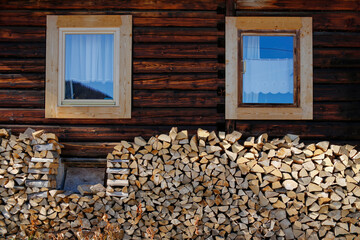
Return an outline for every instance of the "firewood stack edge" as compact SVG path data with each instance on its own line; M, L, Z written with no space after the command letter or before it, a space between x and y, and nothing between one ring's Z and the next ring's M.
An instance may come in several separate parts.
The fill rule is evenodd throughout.
M333 145L326 141L310 144L301 143L298 136L289 134L282 138L269 141L267 134L240 140L242 134L236 131L231 134L210 132L199 128L194 136L189 136L187 130L179 131L173 127L169 133L152 137L147 141L140 137L136 137L133 142L121 141L107 157L107 186L97 185L90 187L92 194L87 196L51 189L52 173L56 174L56 161L31 161L32 158L51 159L46 152L34 151L33 140L12 136L5 130L1 130L1 166L0 235L10 236L26 230L32 223L42 227L43 232L63 232L66 239L74 237L78 228L91 232L106 225L102 217L105 213L110 223L118 225L123 239L342 239L360 239L360 152L350 145ZM35 138L41 139L46 145L52 139L56 150L61 150L56 140L52 138L43 139L42 135ZM48 181L48 185L32 186L30 181ZM51 158L58 159L55 153ZM14 152L20 156L15 159ZM41 169L34 172L30 169Z

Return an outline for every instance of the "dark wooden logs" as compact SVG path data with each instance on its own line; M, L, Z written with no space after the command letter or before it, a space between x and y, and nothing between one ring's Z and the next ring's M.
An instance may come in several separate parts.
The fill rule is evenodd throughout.
M151 44L148 43L144 44L134 44L134 52L133 57L136 58L196 58L204 58L215 59L224 51L215 44L174 44L176 43L166 44L163 43L159 44Z
M285 11L296 10L328 10L326 11L333 10L348 10L352 11L355 10L359 10L359 2L356 0L349 0L345 1L339 0L328 1L324 2L323 0L315 0L311 1L305 0L273 0L269 1L255 0L236 0L236 9L240 9L255 10L253 9L262 10L281 10Z
M217 113L217 110L213 108L151 108L134 108L132 112L132 119L105 119L101 120L101 124L114 125L120 124L143 125L164 125L178 122L185 125L203 125L215 125L224 121L223 113ZM71 119L45 119L45 110L42 108L1 108L0 123L23 124L96 124L100 122L98 119L79 119L75 120ZM314 102L314 120L319 121L360 121L360 101L350 101L346 102Z
M268 132L270 136L278 137L282 136L286 133L290 133L295 134L301 136L301 139L326 139L330 140L334 139L351 140L357 140L360 133L360 125L356 122L335 122L329 121L325 122L303 121L294 121L285 124L281 121L250 121L245 123L237 121L236 126L236 130L244 133L244 136L249 136L250 133L255 133L259 136L261 133Z
M122 15L131 14L134 18L134 24L136 27L138 23L143 24L144 20L136 20L142 18L155 18L159 20L164 23L165 22L160 20L164 18L171 19L187 18L206 19L213 19L220 18L221 20L221 15L219 15L214 11L192 11L170 10L155 11L137 10L131 12L124 10L118 10L114 9L106 11L100 10L99 9L93 10L89 10L85 12L80 10L72 10L66 9L62 10L56 9L50 9L45 11L27 10L21 10L17 9L17 10L3 12L0 16L0 26L21 26L25 25L30 26L46 26L46 15L92 15L90 14L104 15L108 14L115 15ZM172 23L178 25L176 26L181 26L182 23L178 21L178 23ZM206 24L209 26L209 23L197 23L203 26ZM148 26L152 26L149 23ZM215 27L216 25L210 25Z
M323 68L326 67L360 67L360 49L349 48L346 48L342 49L314 49L313 56L313 63L315 67Z
M181 107L197 107L202 108L211 107L215 108L219 104L224 103L224 99L220 96L218 96L216 91L177 91L167 90L161 91L133 90L133 107L172 107L176 108ZM45 95L43 90L0 90L0 103L2 107L44 107Z
M172 61L166 60L137 60L133 59L133 73L165 73L178 72L187 73L191 72L198 73L206 73L217 72L222 69L224 69L224 65L220 67L217 60L190 59L186 60L170 60Z
M24 72L33 72L44 73L45 71L45 59L40 59L36 58L32 59L31 58L25 59L18 58L14 59L2 59L0 63L0 73L5 72L5 73Z
M1 42L10 41L23 41L36 42L40 41L45 42L45 28L41 27L30 27L32 28L26 27L1 27L0 36L0 40Z
M204 73L174 74L168 73L170 74L133 74L133 89L158 89L167 90L165 89L199 90L212 90L216 91L219 87L223 87L225 83L225 79L219 77L217 73Z
M169 43L180 42L203 43L201 42L210 43L217 43L218 41L218 36L214 35L212 36L206 35L200 36L202 35L177 35L175 34L171 35L167 35L147 34L139 34L134 36L133 35L133 39L134 43L139 42L144 42L148 43L149 42L157 42L155 43L164 42ZM200 33L203 31L199 31Z
M39 88L44 88L45 77L45 73L24 73L16 74L11 73L7 74L0 74L0 88L3 89L9 88L26 89L30 88L34 89Z
M315 69L314 72L314 82L316 83L331 84L338 84L347 83L349 84L360 83L360 72L355 68L351 69L347 68L339 68L335 69Z
M337 33L331 32L315 32L313 38L313 46L316 47L335 47L339 48L344 47L355 48L359 48L360 46L360 33L356 32L357 33L351 32L335 32Z
M44 118L45 114L45 110L42 108L1 108L0 123L23 124L100 124L98 123L109 125L127 124L134 125L166 125L173 124L194 125L215 125L224 121L224 117L223 113L217 113L217 110L213 108L141 108L133 108L131 119L104 119L100 120L96 119L52 119Z
M0 42L0 47L1 51L0 54L0 58L7 57L11 58L12 57L18 57L20 52L22 53L22 57L27 57L32 58L36 57L43 58L45 57L45 50L46 44L42 42L25 43L23 42L12 43Z
M187 0L170 2L166 0L149 1L135 0L124 0L119 2L115 2L111 0L103 0L100 5L95 2L91 1L82 2L74 1L69 2L65 4L61 1L45 0L37 1L36 3L30 2L26 0L20 0L15 2L7 0L2 2L2 8L7 9L52 9L78 9L76 10L91 9L98 10L105 9L116 9L123 10L121 9L132 10L198 10L202 10L206 9L211 10L216 10L218 6L218 2L215 0Z

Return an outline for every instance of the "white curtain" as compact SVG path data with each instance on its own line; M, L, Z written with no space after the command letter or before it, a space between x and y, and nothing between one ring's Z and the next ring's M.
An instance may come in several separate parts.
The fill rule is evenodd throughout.
M293 59L289 59L272 59L250 60L246 60L246 72L244 75L244 84L243 88L245 93L265 93L263 94L271 93L275 94L280 93L293 93Z
M75 81L83 83L99 82L104 83L113 81L113 62L114 40L112 34L66 34L65 61L65 80L70 81Z
M243 59L260 59L260 36L244 36L243 39Z
M243 39L243 59L244 59L246 63L244 63L245 71L247 71L247 66L245 66L247 63L248 59L260 59L260 36L244 36ZM257 93L245 91L244 84L245 84L245 80L244 78L243 80L243 100L246 104L247 102L251 103L255 103L258 102L259 93ZM244 73L244 77L245 79L245 74Z
M260 57L260 36L243 36L243 58L245 62L245 72L243 75L243 101L246 103L258 103L259 93L267 94L268 93L276 94L281 93L293 93L293 58L272 59L274 58L262 59Z

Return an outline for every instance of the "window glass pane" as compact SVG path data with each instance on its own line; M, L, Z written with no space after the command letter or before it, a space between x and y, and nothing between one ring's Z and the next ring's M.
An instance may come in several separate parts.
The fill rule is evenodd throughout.
M114 34L65 34L65 99L113 99L113 77L114 55Z
M294 70L293 68L294 64L294 48L293 44L294 40L294 36L272 36L246 35L242 37L242 51L244 64L243 75L243 95L242 103L258 103L281 104L294 104L294 82L293 78Z

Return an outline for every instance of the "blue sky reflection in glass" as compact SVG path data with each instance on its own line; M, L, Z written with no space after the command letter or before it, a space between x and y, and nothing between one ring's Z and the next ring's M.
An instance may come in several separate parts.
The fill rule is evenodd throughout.
M243 83L242 102L248 104L294 104L294 36L277 36L243 35L242 38L242 51L244 64L243 75Z
M65 99L113 99L113 91L114 52L114 34L65 34Z

